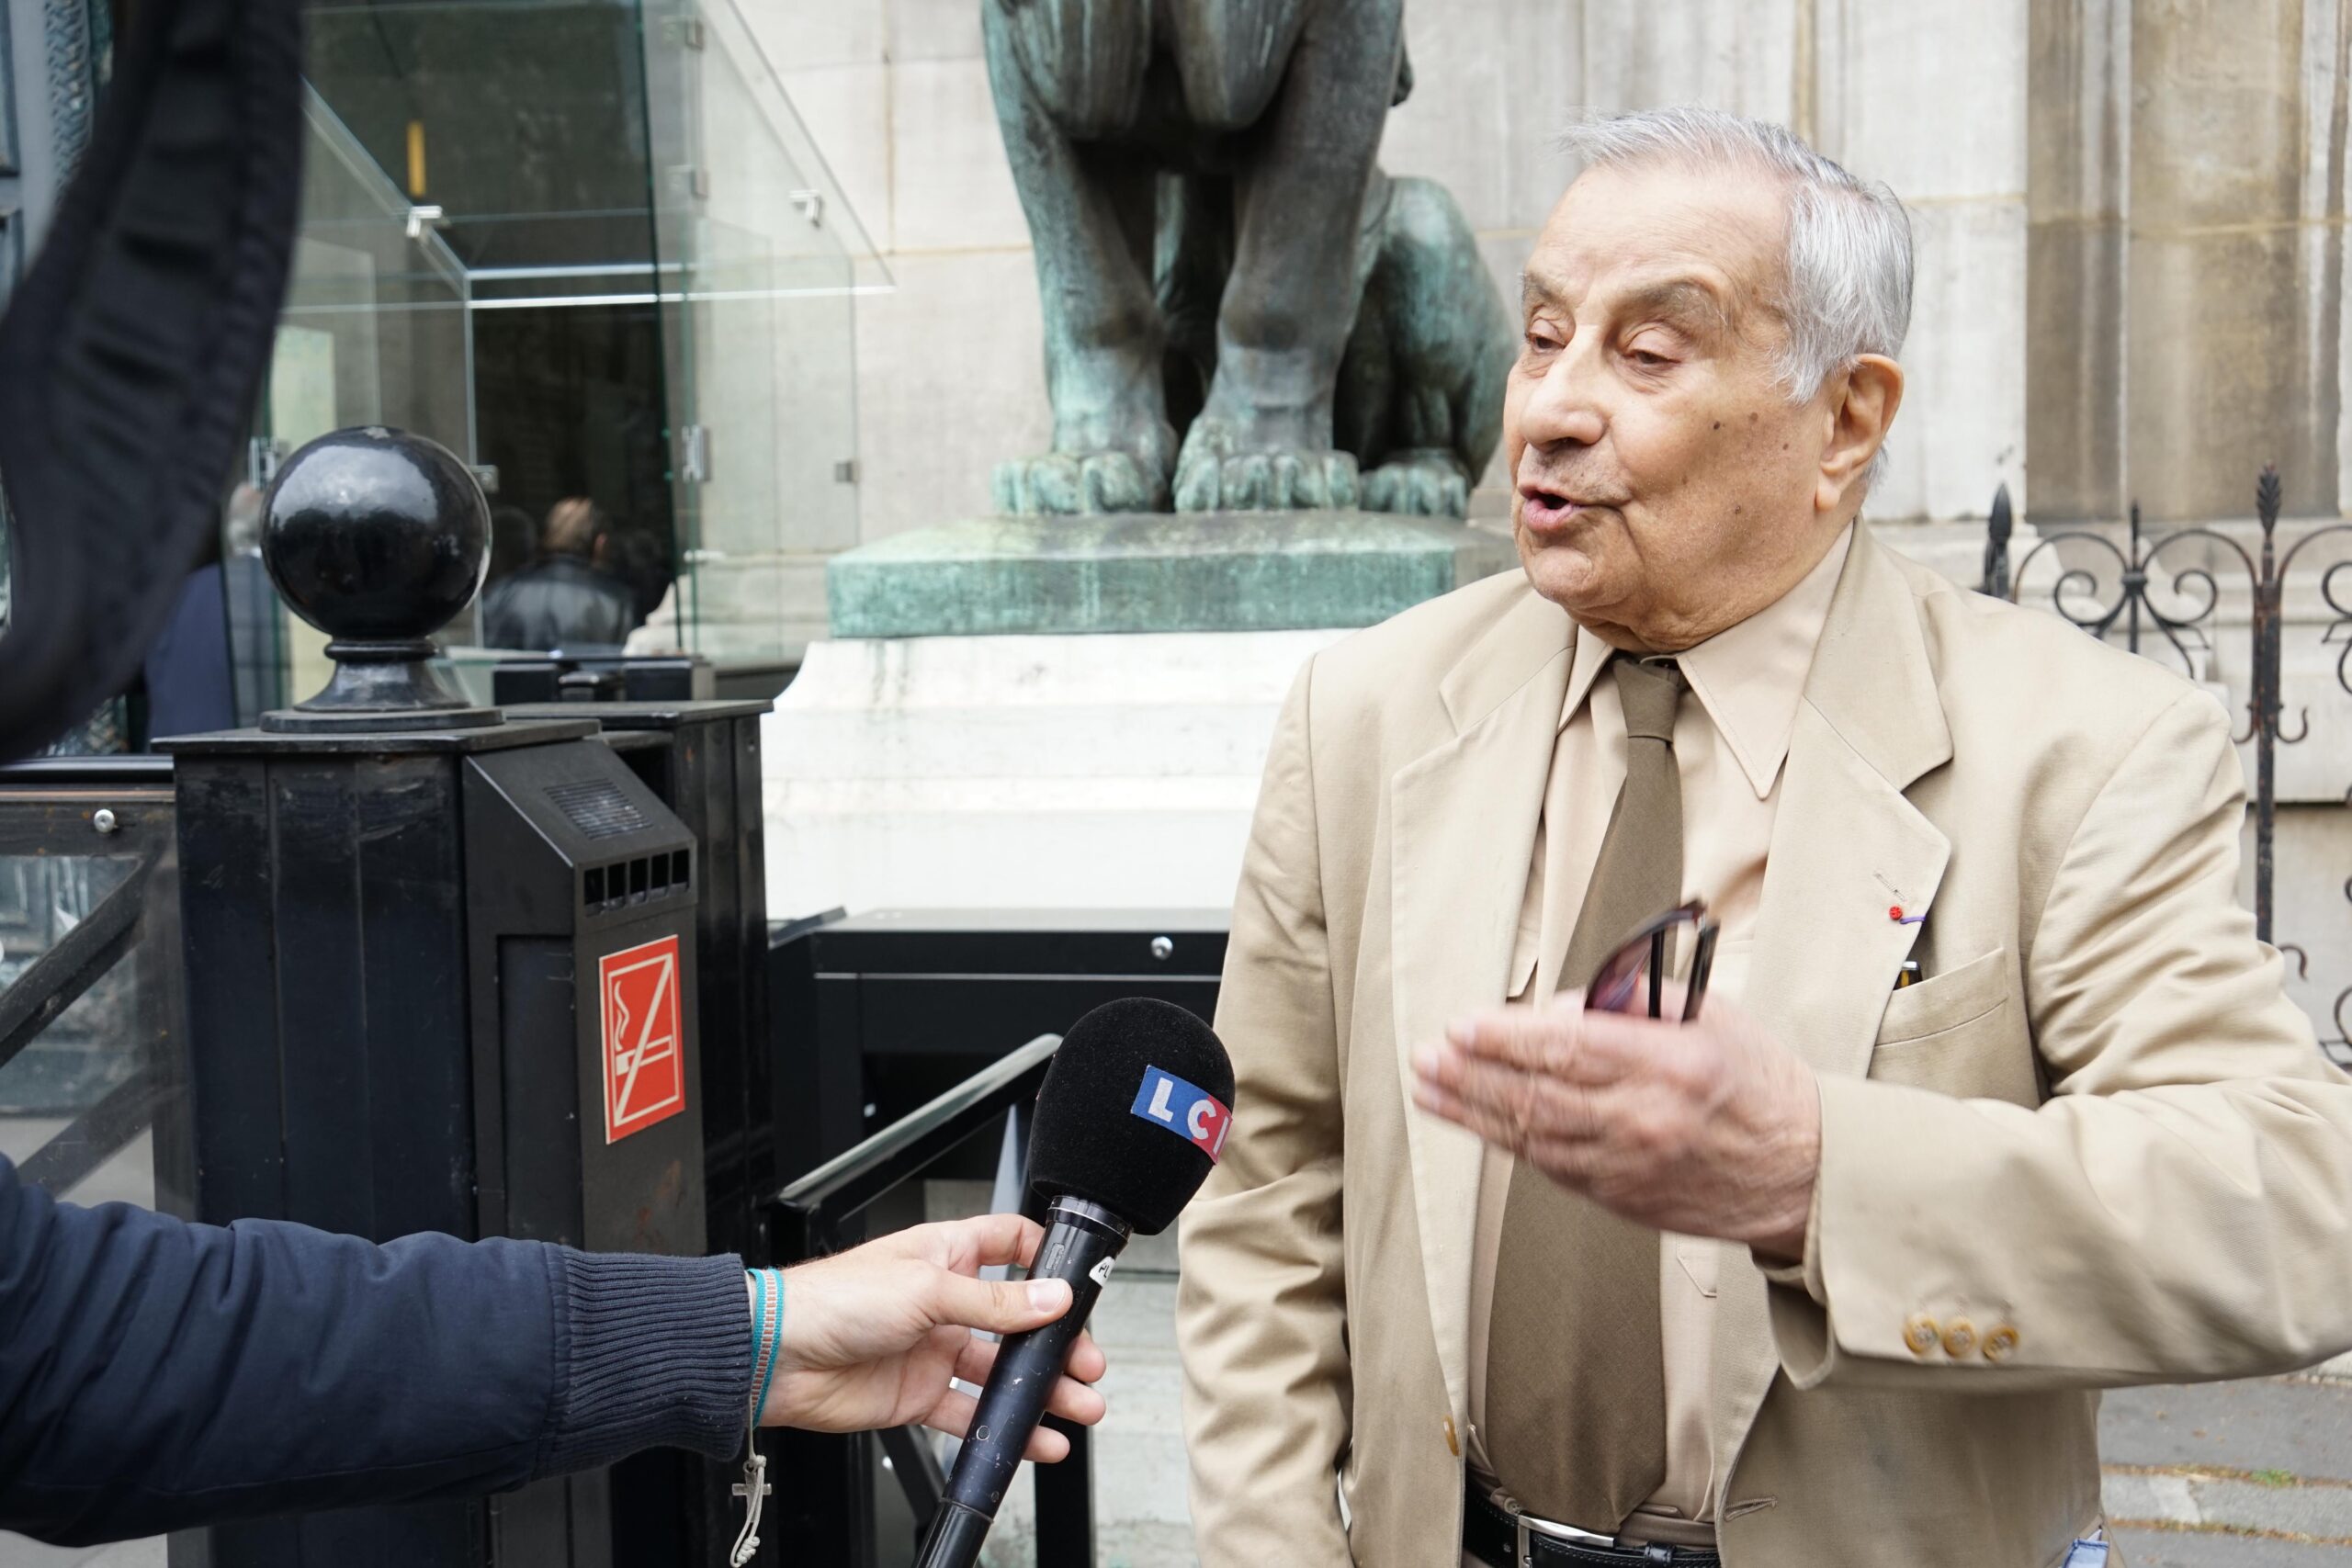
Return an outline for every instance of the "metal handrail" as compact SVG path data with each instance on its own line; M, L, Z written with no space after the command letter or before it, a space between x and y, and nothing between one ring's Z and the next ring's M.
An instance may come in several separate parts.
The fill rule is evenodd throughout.
M134 1053L130 1071L17 1164L20 1178L57 1194L69 1191L151 1127L156 1134L155 1167L159 1207L182 1203L191 1185L192 1156L186 1117L177 908L174 775L168 756L45 756L0 766L0 855L51 862L111 861L121 866L119 879L0 990L0 1067L6 1067L99 982L134 958L132 1036L119 1043Z
M886 1128L793 1181L771 1200L771 1233L778 1263L800 1262L833 1251L849 1223L888 1192L912 1179L1014 1108L1032 1101L1060 1042L1059 1035L1040 1035Z
M863 1238L863 1215L875 1202L923 1173L972 1138L1035 1100L1061 1039L1046 1033L1001 1057L949 1090L787 1185L764 1205L773 1261L784 1265L814 1259ZM869 1451L862 1438L788 1431L775 1438L780 1472L795 1478L784 1506L790 1517L784 1530L816 1560L850 1568L876 1568ZM1039 1568L1079 1568L1093 1561L1091 1450L1086 1429L1049 1419L1070 1441L1069 1456L1037 1475L1035 1560ZM919 1530L926 1527L944 1491L944 1477L927 1433L910 1427L881 1433L878 1440Z

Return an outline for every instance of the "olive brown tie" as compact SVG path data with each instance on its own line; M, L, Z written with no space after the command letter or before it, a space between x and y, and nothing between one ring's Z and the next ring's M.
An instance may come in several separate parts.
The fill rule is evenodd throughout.
M1521 1158L1510 1176L1493 1287L1486 1393L1486 1445L1505 1489L1532 1515L1610 1535L1663 1483L1665 1469L1665 1416L1658 1285L1659 1235L1572 1193ZM1622 658L1611 662L1628 731L1626 772L1559 974L1564 986L1582 987L1633 931L1679 902L1682 865L1682 801L1671 733L1683 680L1674 662L1645 663Z

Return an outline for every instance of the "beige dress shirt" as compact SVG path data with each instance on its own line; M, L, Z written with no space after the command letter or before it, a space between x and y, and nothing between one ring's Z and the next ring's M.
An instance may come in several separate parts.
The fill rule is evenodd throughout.
M1783 762L1806 680L1851 539L1850 527L1809 574L1778 603L1678 657L1690 691L1677 713L1674 747L1684 800L1683 897L1702 899L1721 928L1709 993L1738 998L1745 984ZM1510 974L1511 997L1551 995L1624 774L1627 741L1614 682L1599 680L1613 650L1580 626L1522 906ZM1708 1427L1713 1310L1719 1261L1727 1243L1663 1234L1659 1265L1667 1450L1665 1482L1641 1513L1668 1520L1713 1522L1722 1480ZM1469 1315L1469 1461L1485 1475L1495 1472L1483 1439L1488 1323L1504 1204L1513 1164L1510 1153L1488 1147L1481 1165ZM1660 1539L1690 1537L1687 1525L1661 1527Z

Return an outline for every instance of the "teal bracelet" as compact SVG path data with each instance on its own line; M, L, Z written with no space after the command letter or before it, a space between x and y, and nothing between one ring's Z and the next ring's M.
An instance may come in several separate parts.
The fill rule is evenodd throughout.
M758 1531L764 1498L772 1489L763 1477L767 1461L757 1447L759 1422L779 1353L784 1290L780 1273L774 1280L775 1306L772 1313L769 1303L771 1269L746 1269L753 1293L752 1323L754 1368L758 1375L756 1392L748 1411L744 1480L732 1490L746 1500L746 1518L728 1560L731 1568L744 1568L760 1545Z
M785 1304L784 1279L778 1271L762 1269L751 1270L757 1300L754 1315L754 1364L759 1371L758 1386L752 1407L752 1423L756 1427L769 1391L780 1349L781 1325ZM775 1304L772 1314L768 1303L768 1292L773 1288Z

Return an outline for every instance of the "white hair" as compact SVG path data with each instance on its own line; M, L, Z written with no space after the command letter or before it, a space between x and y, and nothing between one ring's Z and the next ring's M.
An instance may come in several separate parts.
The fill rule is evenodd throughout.
M1866 354L1895 357L1907 336L1914 287L1914 240L1908 214L1891 187L1860 178L1812 148L1783 126L1703 107L1679 105L1572 123L1559 137L1559 147L1589 167L1625 167L1669 162L1702 172L1745 166L1781 178L1789 189L1784 290L1776 301L1789 337L1780 355L1779 377L1791 399L1803 403L1815 396L1830 376ZM1883 446L1865 479L1874 485L1888 462Z

